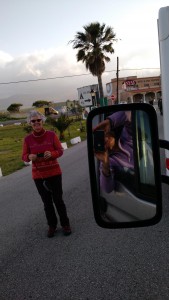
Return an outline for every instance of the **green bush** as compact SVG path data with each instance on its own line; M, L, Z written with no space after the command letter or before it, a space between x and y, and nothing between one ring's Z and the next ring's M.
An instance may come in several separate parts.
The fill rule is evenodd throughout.
M8 112L0 112L0 121L2 122L10 119L10 113Z
M23 128L26 133L30 133L32 130L32 126L28 124L26 124L26 126L25 124Z

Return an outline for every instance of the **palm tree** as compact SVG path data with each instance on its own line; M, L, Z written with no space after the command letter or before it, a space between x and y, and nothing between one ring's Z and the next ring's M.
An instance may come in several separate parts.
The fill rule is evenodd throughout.
M94 23L90 23L89 25L83 26L85 32L76 32L75 39L70 41L69 43L73 43L73 49L79 49L76 56L78 61L82 61L85 65L87 70L91 72L93 76L98 76L98 81L100 98L104 97L102 82L102 74L105 70L105 62L109 62L110 58L105 54L110 53L114 53L113 42L117 41L115 38L116 35L111 27L108 27L104 24L101 25L98 21Z
M47 123L51 124L53 127L57 128L60 134L59 138L60 140L64 140L64 133L67 128L69 128L69 125L74 121L65 115L61 115L57 120L54 119L49 117L47 120Z

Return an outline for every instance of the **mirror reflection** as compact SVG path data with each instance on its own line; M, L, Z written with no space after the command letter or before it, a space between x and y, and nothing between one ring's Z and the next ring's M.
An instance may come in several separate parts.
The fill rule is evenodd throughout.
M156 205L157 201L156 196L156 191L154 171L154 161L152 147L152 140L149 122L149 115L144 111L134 110L136 111L120 111L103 115L98 115L93 118L93 144L98 191L100 206L100 212L102 216L108 222L130 222L142 220L148 220L152 218L156 215Z

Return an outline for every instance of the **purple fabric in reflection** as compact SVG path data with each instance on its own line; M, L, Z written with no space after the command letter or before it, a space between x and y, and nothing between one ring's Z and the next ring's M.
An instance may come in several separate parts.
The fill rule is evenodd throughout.
M111 175L109 176L105 176L102 171L102 163L100 166L100 185L101 189L108 193L109 193L115 189L115 187L114 174L116 170L134 170L133 151L132 131L131 124L131 112L118 112L109 116L108 118L110 121L111 126L112 130L120 126L124 125L120 137L118 141L118 145L120 149L120 151L114 151L112 150L109 156L110 166L110 171Z

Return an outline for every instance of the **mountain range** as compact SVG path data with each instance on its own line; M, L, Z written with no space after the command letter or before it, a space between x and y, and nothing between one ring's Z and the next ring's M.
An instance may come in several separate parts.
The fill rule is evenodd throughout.
M38 95L24 94L17 94L19 95L15 95L5 98L0 98L0 111L3 111L7 109L10 105L14 103L18 103L23 104L22 109L24 108L28 108L32 107L32 105L35 101L40 100L44 100L56 102L63 102L60 100L52 99L42 98L42 97Z

